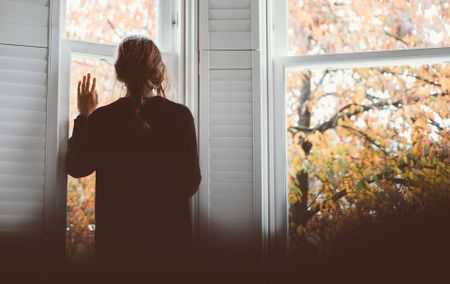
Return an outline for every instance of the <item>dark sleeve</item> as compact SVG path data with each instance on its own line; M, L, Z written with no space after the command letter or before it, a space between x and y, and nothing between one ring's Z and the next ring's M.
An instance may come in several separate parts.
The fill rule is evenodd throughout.
M186 142L186 168L187 192L189 197L196 193L199 187L201 180L201 174L200 169L196 135L194 119L188 108L186 121L187 123L185 140Z
M72 135L68 142L68 149L66 159L66 169L69 175L76 178L88 176L96 170L95 163L95 134L93 114L91 116L87 117L80 115L74 120L74 127Z

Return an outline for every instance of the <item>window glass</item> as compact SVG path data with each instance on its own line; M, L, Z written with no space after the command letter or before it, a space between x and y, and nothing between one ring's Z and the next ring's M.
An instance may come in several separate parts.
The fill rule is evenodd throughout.
M438 0L302 0L288 0L288 50L290 55L298 55L366 51L450 46L450 2Z
M158 35L157 18L157 0L68 0L66 12L66 38L106 44L117 44L125 36L129 34L139 34L144 35L156 40Z
M378 68L366 68L315 70L300 71L291 69L286 72L286 104L289 218L289 246L291 255L295 258L308 258L317 256L325 251L337 235L355 231L364 238L365 231L357 228L357 224L366 224L371 220L385 221L397 213L433 205L443 196L447 195L450 187L449 169L450 125L450 63L429 65L389 66Z
M92 260L94 256L95 212L95 172L90 176L78 179L68 176L67 219L66 245L67 257L73 261L81 261ZM70 84L69 131L70 137L73 129L73 121L79 113L77 106L77 82L82 79L83 75L89 72L97 79L96 87L99 97L99 106L105 105L114 101L124 94L122 86L115 78L114 66L106 61L101 59L72 56L71 65Z

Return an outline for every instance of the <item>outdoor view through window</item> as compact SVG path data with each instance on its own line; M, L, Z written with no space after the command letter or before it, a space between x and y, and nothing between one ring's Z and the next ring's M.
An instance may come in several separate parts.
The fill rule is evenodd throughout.
M432 64L423 64L415 62L401 66L388 66L372 68L358 68L358 62L354 62L354 68L342 69L334 68L309 70L303 66L302 70L291 68L286 71L286 108L289 218L289 252L294 259L306 259L321 255L339 234L354 233L365 234L357 224L365 224L375 219L381 222L397 214L432 206L449 195L450 183L450 109L450 64L443 62ZM450 47L450 9L448 1L394 0L377 1L373 0L288 0L288 51L290 55L300 55L440 47Z
M157 11L156 0L68 0L66 15L66 39L76 40L107 44L118 44L123 37L129 34L141 34L156 39L157 35ZM90 261L94 259L95 209L95 173L87 177L78 179L68 176L67 221L66 250L68 258L73 261ZM97 78L97 88L99 96L99 107L114 101L125 94L123 87L116 79L112 60L102 59L89 54L78 55L72 53L71 60L70 87L69 132L70 136L73 129L73 120L78 114L76 98L77 83L83 75L89 72ZM118 230L126 230L118 225Z

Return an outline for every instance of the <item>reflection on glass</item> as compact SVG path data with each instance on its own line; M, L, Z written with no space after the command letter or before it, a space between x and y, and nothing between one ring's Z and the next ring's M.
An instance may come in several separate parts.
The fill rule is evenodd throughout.
M450 187L449 167L450 157L447 152L450 147L450 64L436 64L432 65L300 71L288 70L286 74L287 140L289 220L289 246L291 255L295 258L307 258L319 255L325 251L335 236L352 230L354 225L366 222L368 217L381 221L401 211L407 212L413 208L426 208L442 195L447 194Z
M94 253L95 213L95 172L90 176L78 179L68 176L67 224L66 247L67 257L73 261L93 261ZM79 57L73 57L71 63L70 89L69 128L70 136L73 129L73 121L79 113L77 107L77 83L86 73L90 72L93 76L97 78L97 90L99 97L99 107L113 102L121 96L122 89L122 85L116 81L114 69L113 65L103 60L97 59L87 59Z
M382 1L372 0L288 0L288 49L290 54L295 55L383 50L450 46L450 2L438 0L425 1L421 0L388 0Z
M116 44L125 36L129 34L138 34L148 36L156 41L157 37L157 0L68 0L66 14L66 38L99 43Z

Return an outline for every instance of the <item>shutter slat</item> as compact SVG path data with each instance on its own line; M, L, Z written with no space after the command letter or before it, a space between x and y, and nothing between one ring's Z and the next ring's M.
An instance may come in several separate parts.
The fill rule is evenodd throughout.
M30 176L4 175L0 175L0 188L15 188L32 189L30 188L44 189L44 180L45 180L44 176Z
M220 114L230 114L228 115L236 114L243 115L252 113L252 104L250 103L211 103L210 105L210 109L211 113Z
M14 2L6 1L0 1L0 17L1 21L5 23L26 25L46 27L48 26L48 7L35 5L27 3Z
M39 137L45 137L46 131L46 125L44 124L38 124L16 123L10 123L0 122L0 135L20 136Z
M209 77L210 81L251 81L252 77L252 71L250 70L211 70L209 73Z
M38 215L42 215L44 207L43 203L21 202L1 202L0 200L0 216L17 215L31 215L33 216Z
M13 0L16 2L26 3L40 6L49 6L49 0ZM11 0L6 0L9 1L13 1Z
M27 58L16 58L12 57L0 56L0 69L12 70L25 71L30 71L35 72L46 73L47 71L47 64L46 60L33 59Z
M30 233L34 232L38 232L42 230L43 219L43 215L41 214L38 216L14 215L10 216L4 215L0 215L0 233L7 232L16 232L20 233L20 231L30 232Z
M210 102L217 103L230 103L234 102L251 103L253 99L252 98L252 93L250 92L238 92L232 91L234 92L210 92Z
M0 161L5 161L27 163L38 163L45 162L45 150L24 150L8 149L4 149L0 148Z
M12 110L0 108L0 121L6 122L23 123L45 124L46 122L46 112L44 111L36 111L16 110Z
M41 111L46 111L47 106L47 102L45 98L18 97L2 95L0 92L0 104L1 108L14 109L20 110Z
M250 161L234 160L216 160L211 166L211 170L214 171L251 171L253 168L252 162Z
M251 69L252 65L252 51L210 51L210 69Z
M227 126L222 125L218 126L215 126L211 127L210 133L211 137L252 137L252 126Z
M0 175L16 175L39 176L43 176L45 173L45 164L43 163L26 163L10 162L6 162L0 161ZM4 199L0 198L0 201Z
M252 88L252 82L250 81L226 81L222 80L220 81L210 81L210 90L213 92L251 92Z
M15 189L7 188L0 188L0 200L3 202L38 202L43 203L44 201L44 190L40 189L21 189L13 188Z
M213 195L214 194L227 193L239 195L240 194L252 194L253 190L253 184L251 183L236 183L232 186L225 184L210 183L210 189Z
M46 73L38 72L22 71L12 70L8 70L0 69L0 82L14 83L27 84L42 85L46 85L47 83L47 75Z
M210 154L212 159L234 160L251 160L252 158L252 149L248 149L224 148L214 148L210 149Z
M251 9L210 9L209 12L209 19L212 20L232 20L236 19L241 20L246 20L251 18Z
M210 125L213 126L226 126L235 125L246 126L244 125L252 126L253 121L253 117L250 115L235 115L224 114L220 115L212 115L210 119Z
M28 137L12 136L8 136L0 135L0 148L13 149L18 149L41 150L45 150L45 138L35 137Z
M252 204L253 200L253 198L252 194L242 195L244 194L235 195L237 194L225 194L221 193L219 194L212 194L210 197L210 202L213 204L222 204L227 206L232 205L237 205L239 206Z
M251 30L251 21L249 20L210 20L209 23L209 31L212 32L250 32Z
M48 47L48 28L46 27L31 26L27 25L9 24L0 22L0 34L2 35L0 38L0 43L7 44L23 45L27 46L40 47Z
M241 8L248 8L248 10L251 6L251 4L250 0L210 0L209 3L209 8L212 9L219 9L234 8L232 9Z
M252 204L246 205L235 205L223 206L216 204L217 205L211 208L211 213L213 217L217 216L221 216L222 218L226 216L233 217L244 217L251 216L253 213L253 209Z
M235 172L211 172L210 174L210 178L211 182L216 183L249 183L253 182L252 174L254 174L251 172L237 171Z
M47 61L47 56L48 54L47 49L43 48L38 48L23 46L0 45L0 56L5 57L28 59L43 60Z
M46 98L47 89L46 86L42 85L27 85L16 83L13 84L11 83L0 82L0 96L12 96L16 97L20 96L27 97Z
M253 139L250 137L211 137L210 140L210 147L213 148L252 148L253 144Z
M251 47L251 32L210 32L210 39L209 43L211 49L227 49L231 50L250 49Z

